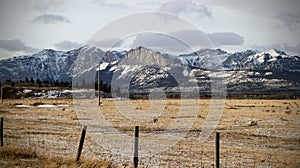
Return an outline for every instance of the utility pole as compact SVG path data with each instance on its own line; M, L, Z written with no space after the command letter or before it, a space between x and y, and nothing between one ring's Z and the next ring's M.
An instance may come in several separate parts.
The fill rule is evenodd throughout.
M3 88L2 83L0 83L1 85L1 91L0 89L1 93L1 102L3 105Z
M100 106L101 102L100 89L100 64L99 62L98 73L98 106Z

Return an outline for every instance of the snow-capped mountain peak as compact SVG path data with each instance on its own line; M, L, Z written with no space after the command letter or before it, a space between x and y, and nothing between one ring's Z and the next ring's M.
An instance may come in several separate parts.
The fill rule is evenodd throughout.
M277 49L272 49L266 52L273 56L286 55L287 55L284 51L276 50Z
M29 56L24 56L12 58L0 61L0 78L3 83L6 80L18 81L32 78L36 80L53 82L58 81L66 81L71 82L75 78L79 80L74 83L81 83L83 78L88 83L94 83L97 79L96 71L100 69L101 79L104 83L111 84L113 79L117 79L120 88L145 89L151 89L151 87L176 87L172 85L175 81L179 84L192 81L198 82L199 86L203 84L203 89L207 90L209 86L207 82L210 78L225 77L229 86L236 87L242 83L247 83L248 90L255 85L259 88L263 88L266 81L270 83L277 81L276 86L282 85L282 81L292 86L300 86L298 82L298 78L300 71L300 56L291 56L282 51L275 49L263 52L259 52L254 50L250 50L239 52L229 53L220 49L202 49L192 53L177 56L154 51L141 46L127 51L102 51L100 48L84 46L77 49L64 52L50 49L46 49ZM123 80L129 81L132 86L125 86Z

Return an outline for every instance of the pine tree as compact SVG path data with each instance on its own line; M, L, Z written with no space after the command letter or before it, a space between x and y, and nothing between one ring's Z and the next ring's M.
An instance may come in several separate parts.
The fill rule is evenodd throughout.
M30 83L30 84L34 84L35 83L32 77L31 76Z

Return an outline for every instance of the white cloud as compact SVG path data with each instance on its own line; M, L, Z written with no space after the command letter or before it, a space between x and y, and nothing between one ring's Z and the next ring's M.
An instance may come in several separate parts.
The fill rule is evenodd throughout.
M91 0L91 2L96 4L100 6L101 7L111 7L122 8L126 8L129 6L126 3L126 1L120 0L113 0L115 1L109 0Z
M13 39L15 40L0 40L0 48L4 49L8 51L15 51L32 52L37 51L37 49L32 47L26 46L22 41L18 39Z
M64 3L65 5L65 0L25 0L24 2L26 7L27 7L34 10L44 11L51 8L56 8L62 6Z

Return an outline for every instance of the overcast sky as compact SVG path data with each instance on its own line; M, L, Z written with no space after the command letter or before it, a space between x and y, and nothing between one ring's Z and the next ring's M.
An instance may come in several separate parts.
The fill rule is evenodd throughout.
M291 54L300 54L300 0L254 0L250 1L238 0L168 0L164 1L152 0L72 0L0 0L0 59L26 54L30 54L46 48L51 48L64 51L80 47L86 43L99 29L117 19L124 16L141 12L153 12L157 11L170 13L178 16L192 23L200 30L209 37L215 47L231 52L239 51L249 49L254 49L267 50L271 48L275 48L286 51ZM150 38L148 35L138 35L135 40L131 40L132 43ZM191 30L181 31L181 35L188 39L191 35Z

